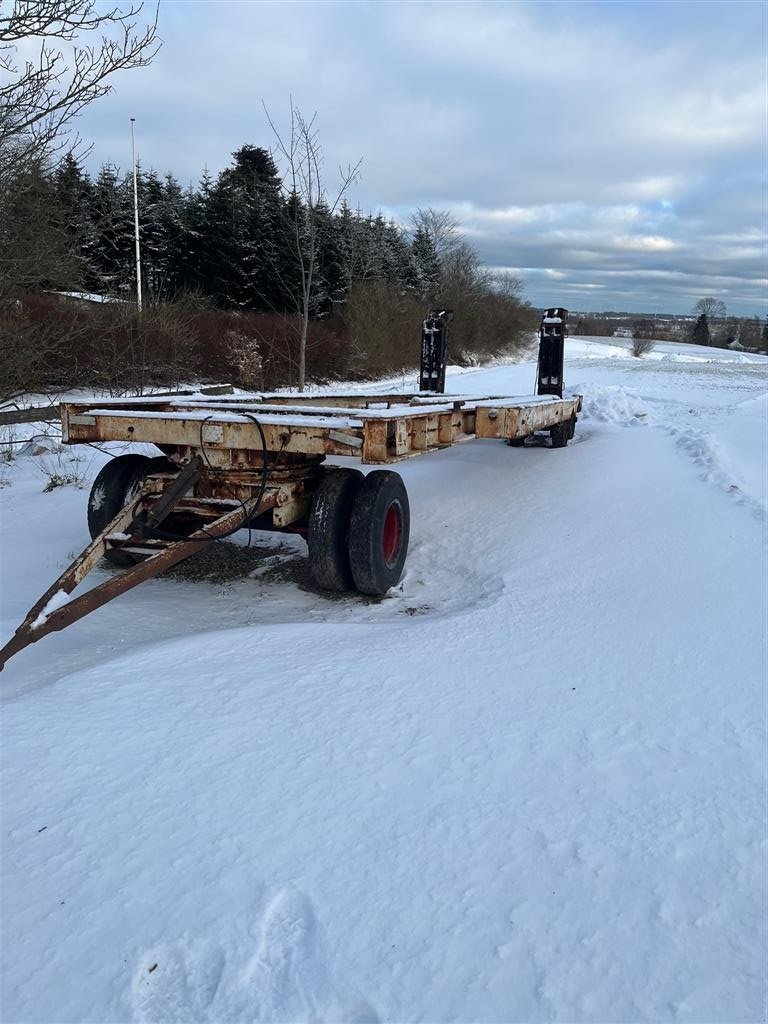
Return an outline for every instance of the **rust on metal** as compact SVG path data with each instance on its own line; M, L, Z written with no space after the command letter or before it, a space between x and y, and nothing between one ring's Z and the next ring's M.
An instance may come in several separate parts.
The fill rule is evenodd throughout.
M579 396L563 399L537 396L533 398L403 395L365 396L237 396L227 400L132 400L98 406L68 403L62 406L63 434L68 443L120 440L153 443L187 458L204 451L208 466L227 471L251 468L263 464L264 452L305 460L336 456L360 457L365 464L385 464L476 437L515 439L553 426L576 415L582 406Z

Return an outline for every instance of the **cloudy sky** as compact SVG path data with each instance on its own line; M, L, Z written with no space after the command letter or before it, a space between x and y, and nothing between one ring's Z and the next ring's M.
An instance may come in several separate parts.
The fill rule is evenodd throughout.
M91 107L79 128L95 145L91 165L110 160L125 169L130 161L129 116L136 116L141 163L195 182L204 166L216 174L241 144L272 145L262 100L281 127L286 123L290 95L304 113L317 113L329 182L339 165L364 161L351 203L404 221L417 205L452 210L488 265L511 270L524 279L527 297L537 305L565 304L574 309L687 312L703 294L721 297L733 313L764 315L768 302L767 97L768 5L760 1L511 3L325 2L292 3L161 0L160 31L164 45L150 68L117 78L115 93Z

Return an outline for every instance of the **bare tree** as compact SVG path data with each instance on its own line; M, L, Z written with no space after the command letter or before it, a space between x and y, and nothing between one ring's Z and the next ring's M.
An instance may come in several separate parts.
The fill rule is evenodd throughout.
M419 207L410 215L409 221L413 234L420 229L429 235L441 264L447 255L456 250L463 242L460 222L450 211L440 210L430 207L423 208Z
M149 24L139 28L140 2L126 8L108 7L95 0L0 0L0 395L4 400L31 388L42 388L61 382L53 379L66 363L70 386L79 378L78 361L66 358L87 337L87 316L52 315L41 319L30 314L31 290L52 281L74 284L77 272L62 229L51 212L49 171L58 154L81 145L71 123L88 104L111 91L110 79L117 71L147 65L158 49L156 8Z
M322 174L322 150L316 125L316 112L308 121L290 99L290 136L283 138L264 104L265 113L276 140L278 150L286 167L286 176L290 186L290 194L288 203L292 248L298 271L298 289L290 288L289 282L284 282L294 302L299 323L298 337L299 346L298 391L304 391L306 376L306 354L308 327L315 292L319 245L318 230L321 217L333 216L351 185L358 176L361 160L345 169L339 167L339 183L335 191L329 196Z
M494 272L492 278L493 289L498 294L506 298L515 300L521 303L524 290L523 280L506 270Z
M0 193L8 180L65 146L71 150L77 141L71 138L71 122L90 103L111 91L110 79L117 71L148 65L160 46L157 36L157 8L151 22L142 28L136 22L144 3L137 3L124 10L118 6L104 8L94 0L13 0L8 11L8 0L0 0ZM18 60L17 53L20 43L38 43L35 59ZM80 44L80 38L96 32L103 33L97 43Z
M727 332L727 327L724 323L726 314L725 304L722 299L716 299L714 295L708 295L697 301L693 307L693 313L697 316L706 315L710 326L711 344L719 344Z
M716 318L724 318L726 315L726 307L723 301L711 296L700 298L693 307L693 313L696 315L706 314L709 319Z

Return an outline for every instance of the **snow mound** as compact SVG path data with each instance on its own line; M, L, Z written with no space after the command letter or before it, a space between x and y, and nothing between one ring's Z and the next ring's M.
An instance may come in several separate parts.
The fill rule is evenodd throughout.
M622 426L633 426L649 422L650 418L649 410L641 398L633 389L620 385L605 385L585 384L568 388L569 394L579 394L583 396L582 418Z
M582 336L569 336L566 340L566 354L567 358L592 359L619 359L631 357L628 343L623 343L614 339L608 339L604 337Z

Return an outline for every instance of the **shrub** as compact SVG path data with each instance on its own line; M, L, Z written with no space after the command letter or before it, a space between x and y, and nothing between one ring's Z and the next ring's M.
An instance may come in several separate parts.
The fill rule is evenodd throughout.
M640 357L652 351L655 346L655 340L651 338L635 336L631 340L631 346L632 354L636 357Z

